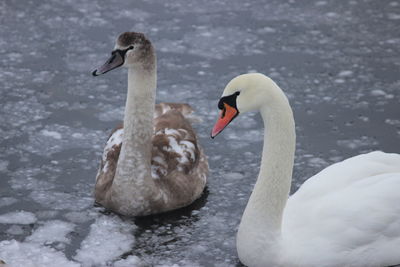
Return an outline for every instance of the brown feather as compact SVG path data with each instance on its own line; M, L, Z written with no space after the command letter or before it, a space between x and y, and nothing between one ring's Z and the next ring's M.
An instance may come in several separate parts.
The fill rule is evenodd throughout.
M151 163L153 177L160 189L169 201L174 201L179 208L189 204L188 199L192 201L200 196L204 188L208 171L208 163L202 151L197 142L197 137L190 123L185 117L191 114L193 110L188 104L166 103L160 103L155 106L154 131L153 141L152 159ZM110 147L109 146L119 134L118 130L123 129L122 124L113 130L108 140L96 179L96 201L100 203L106 198L113 181L115 174L122 144L122 140ZM160 212L163 211L163 207L167 203L158 203ZM182 154L175 151L172 142L181 150Z

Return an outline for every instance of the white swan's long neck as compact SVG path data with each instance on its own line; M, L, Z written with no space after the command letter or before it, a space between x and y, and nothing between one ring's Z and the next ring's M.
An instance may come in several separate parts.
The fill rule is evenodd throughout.
M239 229L237 239L238 251L240 258L258 259L262 254L266 257L273 257L273 255L266 255L267 251L271 251L278 246L278 241L281 231L282 217L290 189L291 182L295 148L295 128L293 115L288 100L282 91L275 84L274 93L274 100L272 106L262 107L260 111L265 125L264 142L260 171L258 178L243 215ZM248 261L243 263L251 265Z
M156 68L144 68L139 66L129 68L128 73L128 89L124 120L124 136L115 176L112 186L112 199L118 209L126 209L133 210L136 205L145 205L140 202L140 198L135 197L135 194L143 196L147 193L151 195L154 187L154 182L151 178L151 161L153 129L153 119L155 99L156 79Z

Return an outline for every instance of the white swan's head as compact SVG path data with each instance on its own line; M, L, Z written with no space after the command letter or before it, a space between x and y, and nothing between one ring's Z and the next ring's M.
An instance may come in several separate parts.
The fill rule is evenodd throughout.
M267 106L273 102L275 98L277 85L268 77L259 73L251 73L237 76L227 84L219 101L218 108L221 110L220 115L212 131L211 136L213 138L217 135L232 121L241 113L260 110L262 107Z
M133 32L125 32L120 35L117 39L115 47L111 54L111 57L99 68L92 72L93 75L96 76L103 74L111 70L121 66L130 67L140 67L146 69L153 69L155 66L155 54L154 49L149 39L147 39L143 33Z

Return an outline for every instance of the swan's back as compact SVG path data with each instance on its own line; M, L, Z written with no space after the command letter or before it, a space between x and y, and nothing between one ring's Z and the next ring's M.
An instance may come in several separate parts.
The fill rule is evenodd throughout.
M400 254L398 250L400 246L400 155L380 152L374 152L354 157L330 166L306 181L296 193L289 198L283 217L282 233L285 258L305 266L315 265L329 266L333 261L338 267L342 262L343 266L383 266L400 264Z

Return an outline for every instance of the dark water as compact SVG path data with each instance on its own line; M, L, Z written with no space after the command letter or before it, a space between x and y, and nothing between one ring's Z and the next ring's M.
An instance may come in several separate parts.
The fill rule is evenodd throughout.
M126 266L130 264L176 266L234 266L239 264L234 243L237 226L258 172L262 141L260 116L253 114L243 115L213 141L207 137L217 115L217 102L225 84L237 74L255 71L271 76L289 96L297 122L297 148L292 192L307 178L332 163L367 151L380 150L399 153L400 129L400 1L227 1L176 1L170 2L148 1L17 1L3 0L0 4L0 148L0 258L17 266L30 266L31 261L43 266L46 257L57 266L98 266L105 265ZM120 218L93 206L92 195L95 175L104 143L111 129L122 119L126 88L126 70L118 70L95 79L89 73L111 53L117 35L126 30L144 31L156 45L158 56L158 84L157 101L188 102L204 120L195 126L210 161L211 170L206 194L189 208L158 216L136 219Z

